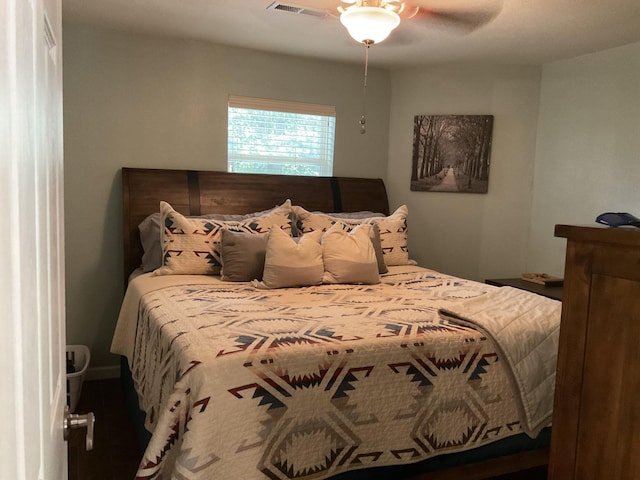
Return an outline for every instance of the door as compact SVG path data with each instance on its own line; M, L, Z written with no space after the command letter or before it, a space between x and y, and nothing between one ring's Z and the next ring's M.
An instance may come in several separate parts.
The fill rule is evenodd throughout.
M0 452L3 478L22 480L62 480L67 478L67 455L62 430L63 409L66 402L66 371L63 363L65 347L63 182L61 0L1 0L0 5L0 204L2 230L0 234L0 310L2 315L0 341L0 363L2 383L0 390L0 420L5 441Z

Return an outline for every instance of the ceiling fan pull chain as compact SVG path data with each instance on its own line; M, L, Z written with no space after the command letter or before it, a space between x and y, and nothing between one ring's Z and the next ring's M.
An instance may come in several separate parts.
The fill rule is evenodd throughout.
M369 48L371 44L369 40L364 42L365 48L365 65L364 72L363 95L362 114L359 122L360 124L360 133L365 135L366 131L365 123L366 125L366 118L365 114L366 110L366 94L368 71L368 64Z

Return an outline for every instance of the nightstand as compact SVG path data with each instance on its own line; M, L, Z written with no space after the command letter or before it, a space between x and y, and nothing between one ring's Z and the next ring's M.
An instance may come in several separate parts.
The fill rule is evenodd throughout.
M546 297L557 300L562 301L563 286L547 286L541 285L518 278L505 278L501 279L486 279L484 283L500 287L505 286L509 286L545 296Z

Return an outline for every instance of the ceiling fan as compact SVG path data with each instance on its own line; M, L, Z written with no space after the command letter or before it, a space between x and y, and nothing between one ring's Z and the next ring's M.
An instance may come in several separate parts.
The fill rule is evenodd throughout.
M384 41L396 27L406 23L422 25L426 28L437 25L453 28L462 33L471 32L490 22L500 12L502 0L294 0L294 3L302 7L322 11L331 16L338 17L354 40L370 45Z
M361 134L366 133L366 118L365 111L369 47L384 41L402 22L421 23L437 23L447 26L455 27L464 32L471 32L490 22L500 11L502 0L481 0L483 4L477 5L478 0L294 0L299 6L324 12L332 16L339 16L340 21L354 40L365 45L365 58L362 114L359 121Z

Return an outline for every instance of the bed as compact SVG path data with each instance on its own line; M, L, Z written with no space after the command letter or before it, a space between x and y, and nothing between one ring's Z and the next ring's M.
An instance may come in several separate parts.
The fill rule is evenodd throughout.
M111 350L123 357L123 378L131 379L129 394L142 412L147 432L138 479L260 479L453 478L480 479L543 465L547 460L560 303L508 287L501 288L461 279L412 264L406 248L406 208L390 211L384 183L379 179L336 177L299 177L195 171L123 168L124 283L127 287ZM226 254L199 255L199 265L223 264L214 276L182 267L184 248L167 247L181 222L231 230L245 241L265 237L264 281L238 281L231 258L238 258L244 269L248 255L232 256L236 244L217 244ZM138 226L153 214L161 219L165 249L160 270L140 273L145 251ZM356 242L366 245L366 274L353 280L352 253L341 255ZM306 271L312 269L314 281L299 285L299 267L292 285L277 283L289 277L291 258ZM323 250L325 274L318 280L316 264L298 252ZM335 258L325 253L335 245Z

